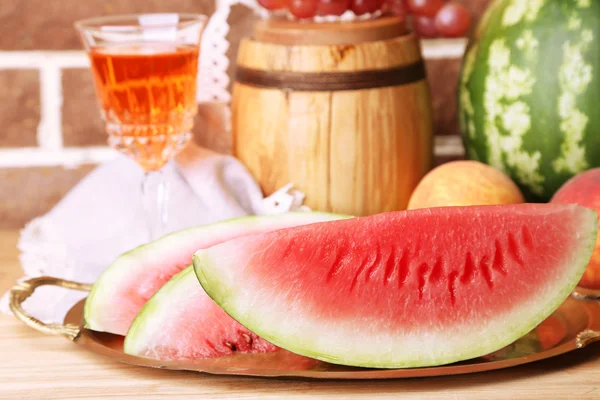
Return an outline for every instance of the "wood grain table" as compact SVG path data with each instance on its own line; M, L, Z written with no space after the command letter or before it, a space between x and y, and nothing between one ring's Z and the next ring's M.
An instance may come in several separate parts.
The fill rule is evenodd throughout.
M384 398L405 399L472 399L476 400L493 399L600 399L600 343L560 357L511 369L463 376L387 381L328 381L253 378L218 376L197 373L156 370L119 364L87 352L64 338L45 336L27 327L10 316L0 315L0 399L201 399L277 399L281 398L364 399ZM0 293L6 291L20 274L16 247L17 231L0 231Z

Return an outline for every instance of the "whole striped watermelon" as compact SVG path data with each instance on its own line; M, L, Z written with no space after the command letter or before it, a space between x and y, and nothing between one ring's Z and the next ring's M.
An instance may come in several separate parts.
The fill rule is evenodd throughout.
M600 165L600 0L495 0L486 12L468 48L463 64L458 92L460 126L468 158L484 162L504 171L520 186L529 201L547 201L562 184L578 173Z

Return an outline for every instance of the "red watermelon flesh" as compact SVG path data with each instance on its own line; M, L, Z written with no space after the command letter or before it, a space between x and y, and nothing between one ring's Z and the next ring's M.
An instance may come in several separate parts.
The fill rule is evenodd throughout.
M89 329L121 335L125 335L135 317L149 299L173 276L191 264L193 254L199 249L208 247L236 237L340 218L336 215L316 212L292 212L284 214L269 216L249 216L183 230L163 237L155 241L137 248L118 257L101 275L94 285L86 301L84 312L84 325Z
M594 211L575 205L526 205L440 208L391 213L289 229L237 239L197 252L194 258L194 267L199 280L210 297L238 322L270 342L295 353L334 363L357 366L391 368L441 365L488 354L511 343L531 330L558 308L579 281L591 256L597 233L597 218Z

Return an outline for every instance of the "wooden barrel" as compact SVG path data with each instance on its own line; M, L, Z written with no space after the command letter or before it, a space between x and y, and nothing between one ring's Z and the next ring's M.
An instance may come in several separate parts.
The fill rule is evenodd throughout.
M311 209L355 215L369 215L381 212L405 209L413 189L432 165L432 106L419 44L415 36L404 32L401 22L393 17L357 23L322 24L266 20L256 26L253 37L243 40L238 53L236 80L233 87L232 112L233 153L247 166L267 196L290 182L306 195L306 203Z

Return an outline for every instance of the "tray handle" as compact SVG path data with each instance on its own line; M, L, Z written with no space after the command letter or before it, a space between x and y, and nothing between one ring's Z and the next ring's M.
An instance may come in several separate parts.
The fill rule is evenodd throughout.
M30 327L44 334L57 335L64 336L70 340L74 340L78 337L81 327L71 324L46 324L32 316L28 315L22 307L22 303L33 294L36 288L47 285L82 291L90 291L92 285L86 284L45 276L27 280L19 283L12 287L10 294L10 301L9 305L10 309L16 317Z
M576 340L576 344L577 348L582 348L592 343L600 341L600 331L597 331L588 329L581 332L577 335Z
M587 289L578 287L572 292L571 296L577 300L584 301L596 301L600 300L600 291L598 290Z

